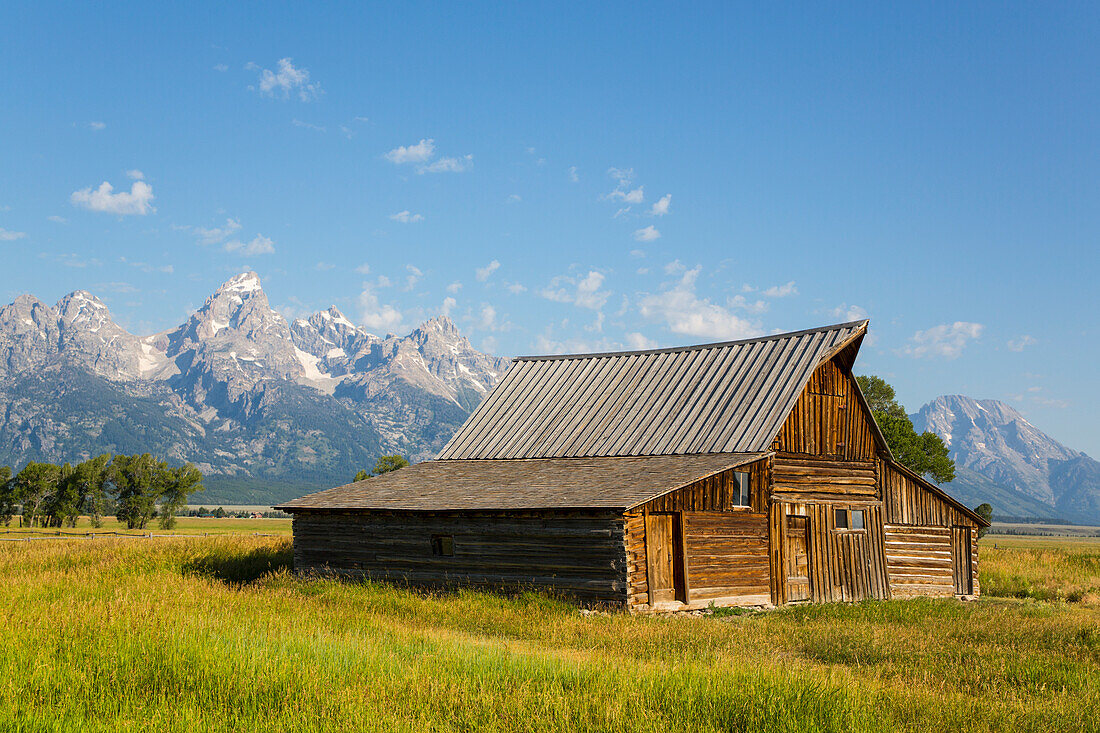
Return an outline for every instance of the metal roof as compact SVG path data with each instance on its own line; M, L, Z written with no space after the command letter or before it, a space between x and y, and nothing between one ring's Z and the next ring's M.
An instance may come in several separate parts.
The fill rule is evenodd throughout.
M815 368L867 332L867 320L754 339L650 351L517 358L499 383L437 456L438 460L680 455L759 452L767 450Z
M680 456L523 459L492 461L463 460L429 461L361 481L301 497L276 507L285 511L334 510L454 511L461 510L628 509L719 472L750 463L768 453L726 454Z

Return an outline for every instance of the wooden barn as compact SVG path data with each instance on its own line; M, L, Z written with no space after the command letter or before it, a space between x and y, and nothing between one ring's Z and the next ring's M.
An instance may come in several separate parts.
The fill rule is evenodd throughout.
M565 594L586 603L610 604L641 612L723 605L756 605L978 594L977 529L986 524L978 515L894 460L850 371L868 326L862 321L749 340L648 351L517 358L501 381L434 460L294 500L278 507L294 515L294 567L434 587L538 588Z

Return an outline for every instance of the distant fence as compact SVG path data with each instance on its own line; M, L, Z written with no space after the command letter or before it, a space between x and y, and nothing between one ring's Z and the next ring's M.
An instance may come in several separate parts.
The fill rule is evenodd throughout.
M8 537L0 537L0 542L28 542L42 540L71 539L93 539L97 537L157 538L199 538L215 536L239 536L245 533L234 533L230 532L210 534L154 533L150 532L132 533L114 531L92 532L66 532L58 530L52 532L43 530L23 529L0 530L0 535L8 535L15 534L28 536ZM250 536L263 537L273 537L282 535L271 533L262 533L252 532Z

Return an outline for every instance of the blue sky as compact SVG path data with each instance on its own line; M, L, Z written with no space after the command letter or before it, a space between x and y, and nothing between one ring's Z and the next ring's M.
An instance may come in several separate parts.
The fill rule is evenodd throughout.
M706 342L870 317L873 329L858 370L886 376L910 410L944 392L1006 400L1065 444L1100 456L1098 306L1100 15L1095 4L872 4L847 7L611 4L569 12L555 4L463 5L139 5L4 3L0 13L0 252L6 265L0 297L32 292L50 303L77 287L100 294L124 326L144 334L175 326L221 282L245 268L259 272L272 303L290 317L335 304L374 333L405 332L427 317L447 311L477 346L503 355Z

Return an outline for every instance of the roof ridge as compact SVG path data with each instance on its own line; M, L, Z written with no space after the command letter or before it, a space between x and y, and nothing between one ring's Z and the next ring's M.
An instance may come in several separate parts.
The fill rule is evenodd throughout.
M719 348L778 340L815 333L869 325L869 319L859 320L752 338L746 339L653 349L547 355L529 355L513 357L513 362L528 361L542 361L639 355L674 353Z

